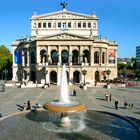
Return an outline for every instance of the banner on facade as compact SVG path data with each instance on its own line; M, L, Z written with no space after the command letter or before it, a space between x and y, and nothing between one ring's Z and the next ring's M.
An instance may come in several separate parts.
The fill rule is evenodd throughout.
M22 60L21 53L20 51L15 51L14 54L14 62L17 64L21 64L21 58Z

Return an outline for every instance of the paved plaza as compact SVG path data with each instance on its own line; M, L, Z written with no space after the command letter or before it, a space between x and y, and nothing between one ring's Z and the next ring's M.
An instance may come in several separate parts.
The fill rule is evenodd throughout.
M88 88L85 90L79 88L79 86L71 86L70 88L69 86L70 95L72 95L75 88L76 92L76 97L72 96L70 96L72 100L76 100L87 105L87 108L91 108L90 109L103 111L117 114L132 120L136 126L140 129L140 87L127 87L123 88L119 87L110 88L110 89L96 87L92 87ZM49 89L45 90L40 88L19 88L15 86L16 87L6 87L6 91L4 92L0 92L0 111L4 116L8 115L12 113L21 112L18 108L19 105L23 106L22 105L29 100L31 101L31 105L33 106L37 103L41 103L42 107L45 102L54 100L59 98L59 86L53 85L51 85ZM127 104L132 104L134 105L132 109L126 108L128 109L124 109L124 103L125 99L129 103ZM105 98L105 94L107 93L111 93L112 95L112 100L110 101L106 101ZM117 100L119 101L118 107L119 107L117 111L115 108L114 101Z

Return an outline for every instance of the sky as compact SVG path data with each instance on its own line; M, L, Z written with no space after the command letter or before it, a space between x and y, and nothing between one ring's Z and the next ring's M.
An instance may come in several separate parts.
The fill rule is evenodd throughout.
M66 2L69 4L66 6L66 10L85 14L91 15L95 12L99 19L98 23L98 27L99 35L106 37L111 41L116 41L118 44L118 56L123 58L128 57L136 57L136 46L140 46L140 7L139 9L140 4L140 0L84 0L22 0L24 1L18 0L1 0L0 3L1 6L0 11L0 45L4 45L12 51L12 45L11 47L12 42L19 38L29 36L31 35L30 28L30 19L34 11L38 14L43 14L62 10L61 2Z

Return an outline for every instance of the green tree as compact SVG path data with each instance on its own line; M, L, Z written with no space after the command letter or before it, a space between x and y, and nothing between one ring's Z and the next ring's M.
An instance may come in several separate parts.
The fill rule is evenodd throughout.
M11 73L12 67L12 55L10 51L6 46L2 45L0 45L0 69L1 79L3 76L3 74L5 70L6 70L8 74Z

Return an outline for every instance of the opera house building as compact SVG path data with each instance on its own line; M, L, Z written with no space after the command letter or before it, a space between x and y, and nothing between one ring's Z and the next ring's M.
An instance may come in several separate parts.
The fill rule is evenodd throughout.
M27 86L32 83L37 86L41 84L60 84L62 65L64 64L66 65L67 77L69 85L76 84L86 83L94 86L95 81L105 80L109 78L109 79L113 79L117 77L117 48L118 46L116 41L110 41L105 37L98 35L98 18L95 13L90 15L69 11L64 8L62 10L50 13L43 14L39 15L34 12L30 19L31 25L31 35L27 36L28 37L18 39L12 42L13 64L13 81L26 81ZM107 71L111 72L108 75Z

